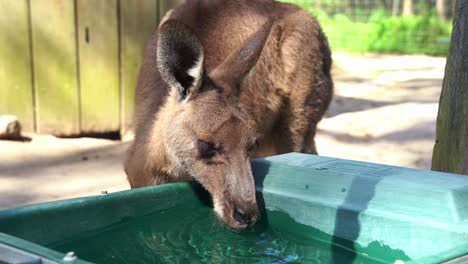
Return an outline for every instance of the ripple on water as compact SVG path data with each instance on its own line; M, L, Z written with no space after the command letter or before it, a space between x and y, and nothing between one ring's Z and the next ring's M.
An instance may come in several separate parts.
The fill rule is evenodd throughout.
M233 231L222 226L208 207L189 205L184 205L172 209L162 211L136 219L130 219L107 228L83 235L72 240L64 241L50 246L62 252L75 251L80 258L98 263L132 263L136 264L159 263L268 263L272 264L301 263L329 263L335 258L336 250L331 250L330 244L322 240L310 239L312 235L302 236L285 231L281 226L285 226L289 229L294 229L298 224L288 218L286 214L275 211L269 212L267 217L262 218L252 229L239 233ZM354 263L386 263L369 259L357 258ZM346 258L350 253L346 250L337 252ZM276 221L282 223L279 227L272 224ZM317 231L307 229L308 233Z

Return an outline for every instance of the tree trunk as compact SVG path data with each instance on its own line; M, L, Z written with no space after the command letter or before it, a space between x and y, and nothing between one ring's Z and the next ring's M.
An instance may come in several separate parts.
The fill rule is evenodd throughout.
M433 152L432 167L433 170L464 174L468 174L468 1L457 1L457 10L453 25L453 30L451 44L447 61L437 120L437 126L436 141Z
M454 17L455 16L456 8L456 4L457 0L451 0L451 10L450 17Z
M398 16L399 12L400 2L400 0L394 0L392 4L392 16Z
M404 0L403 3L403 16L409 16L414 15L414 5L413 0Z
M436 2L436 6L437 12L439 17L445 19L447 18L446 5L446 0L437 0Z
M353 19L353 15L352 17L353 11L353 0L348 0L347 2L346 0L345 9L345 14L349 16Z

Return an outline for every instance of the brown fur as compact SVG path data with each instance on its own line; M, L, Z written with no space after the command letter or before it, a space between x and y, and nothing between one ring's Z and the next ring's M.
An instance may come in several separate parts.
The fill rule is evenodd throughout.
M327 41L316 19L294 5L267 0L242 0L232 1L210 0L187 0L187 2L166 15L148 43L145 52L145 57L138 81L135 117L135 140L128 152L125 169L132 188L188 180L195 178L212 194L217 211L223 221L231 227L239 229L246 228L234 215L237 209L248 215L249 221L255 221L258 210L256 206L254 185L248 156L249 150L257 137L260 143L255 156L265 156L295 151L296 152L316 153L314 138L317 124L328 107L332 96L331 57ZM200 41L204 51L203 78L199 87L191 86L188 99L182 102L176 89L171 89L158 70L156 49L161 26L175 20L182 22ZM200 141L218 143L223 147L213 157L208 160L201 158L196 144ZM253 74L247 76L255 64Z

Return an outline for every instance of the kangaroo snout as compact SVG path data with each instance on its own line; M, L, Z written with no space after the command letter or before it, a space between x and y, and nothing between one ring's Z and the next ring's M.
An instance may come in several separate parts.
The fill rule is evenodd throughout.
M241 226L246 228L253 224L256 221L258 213L257 205L251 206L251 208L243 208L242 206L238 205L234 205L233 215L232 216L235 221Z
M240 202L229 202L219 203L215 203L215 210L221 221L227 226L233 229L238 231L242 231L250 227L255 223L259 216L259 212L257 204L255 200L247 202L246 201Z

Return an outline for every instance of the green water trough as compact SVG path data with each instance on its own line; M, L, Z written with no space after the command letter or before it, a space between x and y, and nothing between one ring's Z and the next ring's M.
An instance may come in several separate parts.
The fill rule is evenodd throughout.
M257 224L250 230L238 233L221 226L215 216L206 195L194 183L178 183L34 205L0 211L0 263L45 263L253 263L451 263L468 263L468 176L404 168L296 153L291 153L252 161L260 209L263 213Z

